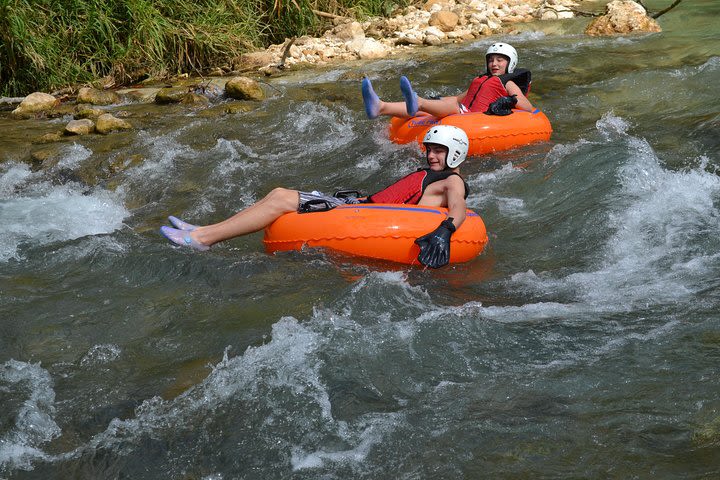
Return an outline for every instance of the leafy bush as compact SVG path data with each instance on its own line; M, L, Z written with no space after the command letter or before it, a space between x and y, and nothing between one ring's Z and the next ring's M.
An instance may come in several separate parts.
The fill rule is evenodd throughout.
M397 6L390 0L364 0L357 2L344 0L36 0L0 0L0 95L20 95L39 90L48 90L113 74L118 82L125 83L147 76L161 76L185 72L192 73L228 62L242 53L282 42L287 37L318 33L327 27L327 16L317 15L321 11L334 15L361 17L387 14Z

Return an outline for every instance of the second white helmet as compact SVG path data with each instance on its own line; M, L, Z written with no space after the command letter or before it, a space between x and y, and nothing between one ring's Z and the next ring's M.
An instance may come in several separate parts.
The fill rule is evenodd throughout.
M442 145L448 148L446 163L447 167L454 168L458 166L466 159L469 146L469 140L465 131L458 127L449 125L437 125L430 128L423 139L423 144L437 144Z
M488 49L486 53L486 62L488 56L492 54L499 54L508 57L509 61L508 66L507 73L512 73L517 65L518 61L518 55L516 49L510 45L506 43L493 43Z

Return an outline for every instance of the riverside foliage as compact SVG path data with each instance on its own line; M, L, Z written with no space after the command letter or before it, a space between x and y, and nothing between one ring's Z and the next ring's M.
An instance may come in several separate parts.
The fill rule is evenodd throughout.
M110 75L120 84L132 82L147 76L163 76L178 73L194 73L231 61L242 53L281 42L287 37L318 33L327 27L327 20L334 15L357 17L389 14L395 7L409 4L412 0L312 0L6 0L0 0L0 95L22 95L39 90L49 90Z

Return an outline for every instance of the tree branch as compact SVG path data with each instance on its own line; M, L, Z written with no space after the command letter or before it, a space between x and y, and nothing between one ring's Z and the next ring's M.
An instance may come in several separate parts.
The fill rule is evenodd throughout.
M554 12L557 14L569 11L573 13L578 16L589 17L598 17L604 14L593 13L581 11L570 7L564 7L560 10L546 4L543 8Z
M682 0L675 0L670 6L663 10L651 16L654 19L656 19L669 11L679 4Z
M325 12L313 9L311 10L316 16L323 17L333 19L343 19L348 18L343 16Z

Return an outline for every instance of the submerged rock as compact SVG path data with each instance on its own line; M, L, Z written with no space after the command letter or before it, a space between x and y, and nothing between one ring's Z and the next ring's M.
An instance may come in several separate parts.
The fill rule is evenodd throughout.
M239 76L231 79L226 83L225 88L226 95L232 98L240 100L254 100L259 101L265 99L265 93L258 82L248 77L243 76Z
M191 106L207 106L210 101L208 97L195 93L188 93L184 96L183 96L180 103Z
M85 135L91 133L95 130L95 125L93 121L86 118L87 119L74 120L70 121L65 127L64 132L65 135Z
M98 117L95 127L97 132L102 134L106 134L116 130L124 130L133 129L132 125L128 122L124 120L115 117L111 114L107 113Z
M83 87L78 91L77 100L78 103L84 103L94 105L108 105L120 102L120 98L114 91L100 90L89 87Z
M41 136L35 143L54 143L63 140L63 132L59 131L55 132L47 133Z
M18 118L30 118L35 116L38 114L47 112L51 110L59 104L59 100L52 95L40 92L34 92L24 98L18 107L10 113L12 116Z
M615 0L606 5L606 14L595 19L586 27L585 34L595 36L603 36L621 34L649 32L660 32L662 30L658 23L653 19L647 16L646 10L639 4L631 0Z
M183 99L188 93L187 88L183 87L166 87L159 90L156 94L154 98L155 103L160 104L165 104L180 103Z
M105 113L107 113L104 110L92 107L86 104L79 104L75 106L73 115L75 119L79 119L96 118Z
M156 96L161 89L154 87L147 87L143 88L136 88L117 91L121 94L126 98L134 102L143 103L151 103L155 102Z

